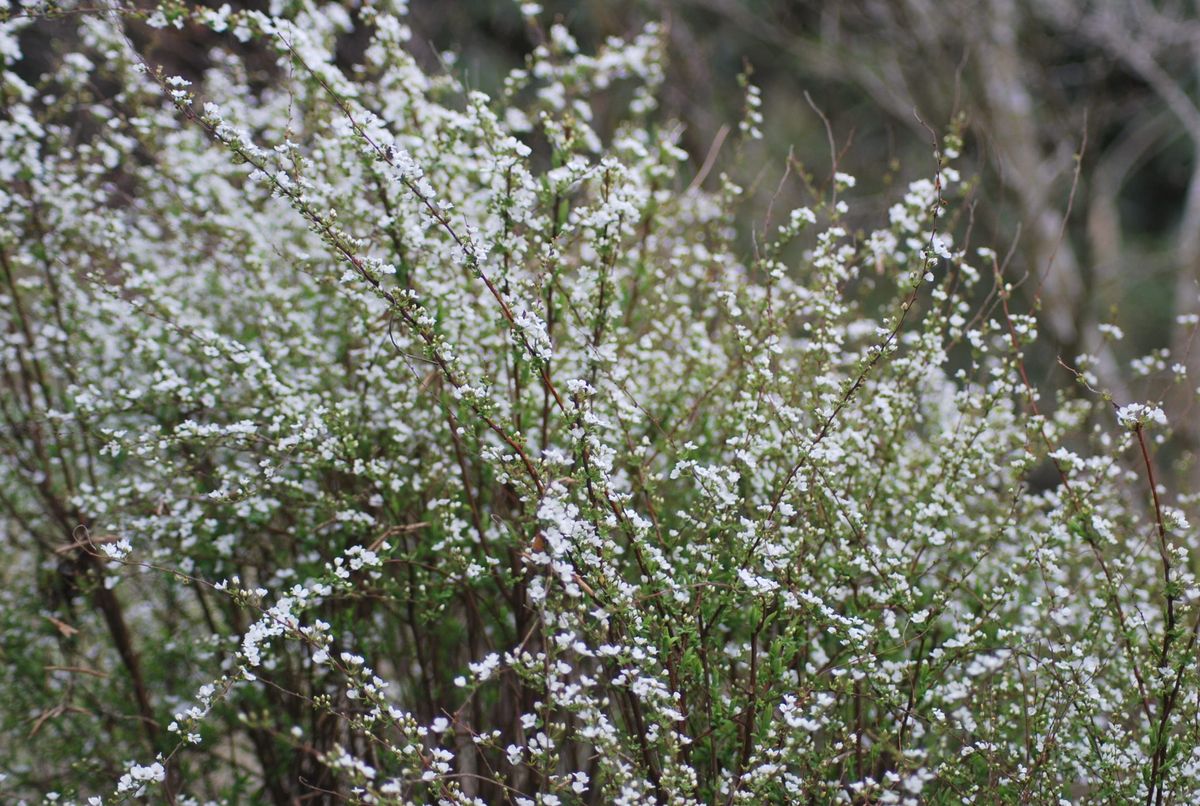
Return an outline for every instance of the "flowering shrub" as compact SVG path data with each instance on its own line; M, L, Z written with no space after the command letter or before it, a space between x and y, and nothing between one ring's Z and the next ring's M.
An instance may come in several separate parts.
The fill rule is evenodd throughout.
M854 178L838 172L810 208L747 210L733 172L691 174L671 123L655 113L664 55L657 26L584 55L565 28L521 7L539 44L493 98L415 60L402 1L347 6L273 2L269 13L168 4L152 10L27 6L0 26L0 261L4 318L0 537L5 541L0 786L6 800L296 803L316 799L369 803L1194 802L1200 798L1197 587L1185 510L1194 500L1162 489L1157 453L1171 431L1156 399L1109 402L1080 356L1071 363L1080 382L1043 401L1024 366L1037 322L1009 306L1012 287L993 251L969 247L952 131L940 145L932 178L914 183L873 231L851 224ZM173 76L129 38L182 31L214 46L204 75ZM69 43L44 76L26 70L21 36L50 18ZM344 65L337 44L353 30L370 39L360 64ZM741 142L756 137L761 98L749 85ZM625 104L613 127L594 121L597 99Z

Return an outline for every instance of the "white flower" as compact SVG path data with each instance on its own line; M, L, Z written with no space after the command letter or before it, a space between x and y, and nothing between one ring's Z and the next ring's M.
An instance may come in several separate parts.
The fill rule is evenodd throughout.
M123 537L114 542L101 544L100 549L110 558L116 560L123 560L131 553L132 549L130 542L127 538Z
M1132 430L1152 423L1161 426L1167 425L1167 419L1161 408L1149 404L1131 403L1118 409L1116 415L1119 423L1122 427Z
M133 794L138 797L147 783L160 782L165 779L165 767L157 761L147 766L143 766L132 762L127 771L121 778L117 788L118 793L125 793L137 790Z

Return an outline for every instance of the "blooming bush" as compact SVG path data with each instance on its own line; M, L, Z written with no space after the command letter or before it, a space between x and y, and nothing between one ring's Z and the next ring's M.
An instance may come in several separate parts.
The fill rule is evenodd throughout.
M0 793L73 802L650 803L1195 802L1200 796L1196 562L1185 512L1196 497L1169 495L1159 457L1170 431L1152 385L1146 401L1113 401L1096 387L1086 355L1068 362L1078 380L1043 398L1024 364L1037 319L1010 304L1013 282L992 250L970 246L954 129L939 144L931 179L914 182L872 229L855 216L852 177L837 172L808 208L748 210L735 168L762 115L760 95L747 83L745 118L722 168L694 173L655 104L664 60L659 27L585 55L565 28L522 6L536 47L495 98L470 90L449 70L424 70L411 53L403 1L339 5L299 0L259 12L168 3L156 9L26 5L0 27L0 261L4 318L0 535L7 547L0 635ZM176 76L148 55L185 34L212 47L203 75ZM44 75L27 70L21 37L51 24L65 47ZM359 65L338 54L351 31L367 43ZM624 109L619 123L597 121L599 103Z

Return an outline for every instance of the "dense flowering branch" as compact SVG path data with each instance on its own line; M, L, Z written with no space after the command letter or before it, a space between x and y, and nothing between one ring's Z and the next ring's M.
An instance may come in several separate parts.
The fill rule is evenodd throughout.
M13 558L1 607L6 703L0 711L2 796L76 802L333 799L361 803L545 804L1129 800L1186 802L1200 797L1197 586L1185 512L1197 499L1162 487L1171 427L1156 398L1115 407L1077 356L1079 389L1045 401L1025 365L1039 320L1016 309L995 252L969 246L971 199L953 164L964 145L958 123L935 146L935 175L913 182L874 226L855 204L857 180L833 165L827 192L786 214L756 210L738 180L768 108L746 73L744 120L721 133L695 174L655 99L663 80L663 30L655 25L586 54L565 27L522 4L534 49L493 98L417 63L403 1L349 7L305 1L257 11L169 2L153 8L28 3L0 24L0 307L5 312L0 383L0 534ZM68 33L50 71L33 80L24 69L21 32L50 21ZM145 33L205 43L205 70L181 76ZM351 32L364 44L352 68L337 54ZM599 101L627 100L618 119L596 115Z

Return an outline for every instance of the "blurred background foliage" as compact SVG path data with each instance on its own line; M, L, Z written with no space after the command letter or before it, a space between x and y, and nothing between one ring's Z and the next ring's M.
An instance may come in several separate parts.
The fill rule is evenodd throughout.
M681 138L696 171L741 116L744 98L737 76L748 69L763 91L764 137L733 167L722 151L708 182L727 169L755 196L748 208L787 210L827 188L834 166L858 177L853 223L879 225L906 182L934 173L931 142L960 113L966 119L967 147L958 167L975 184L969 201L971 245L991 245L1005 258L1005 278L1019 285L1025 308L1040 297L1045 350L1033 360L1044 382L1082 351L1096 356L1095 375L1120 403L1168 394L1172 420L1190 447L1200 442L1200 430L1190 425L1200 367L1200 348L1190 349L1193 327L1176 320L1200 310L1200 16L1191 0L542 0L541 21L565 23L586 53L611 36L633 36L647 21L663 22L668 40L668 73L661 104L683 127ZM521 66L540 33L525 23L514 0L410 0L414 48L428 69L452 70L470 87L496 94L507 71ZM149 56L186 74L202 71L215 40L129 23ZM1157 374L1132 377L1127 360L1167 347L1175 354ZM360 62L366 31L346 35L337 52L344 69ZM28 31L52 60L56 34L52 23ZM598 97L596 128L604 135L607 109L622 106ZM1127 337L1118 343L1096 329L1105 322L1118 324ZM1191 380L1173 384L1172 361L1187 364Z

